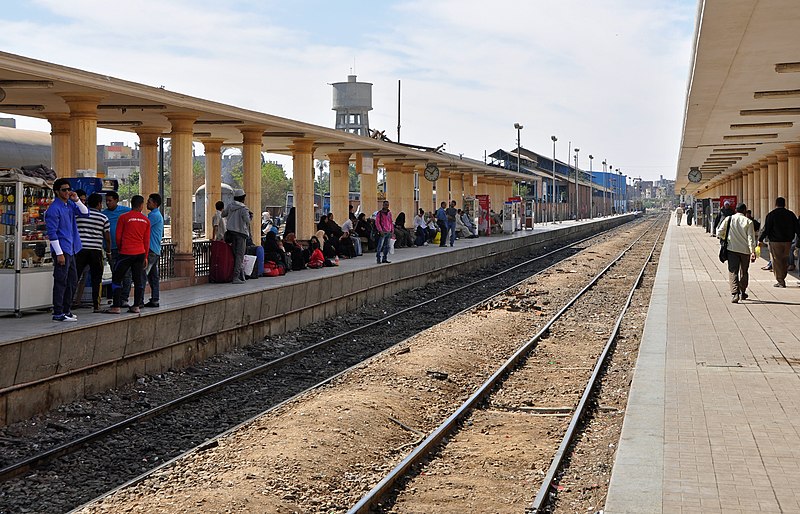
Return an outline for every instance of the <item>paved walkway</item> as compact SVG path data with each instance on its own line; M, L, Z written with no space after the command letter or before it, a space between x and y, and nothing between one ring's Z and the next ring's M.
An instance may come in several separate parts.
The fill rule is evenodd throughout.
M697 226L676 226L673 218L661 256L605 510L606 513L707 513L800 512L800 291L796 273L787 277L787 289L773 288L773 273L759 269L766 261L760 260L750 266L750 299L739 304L730 303L726 269L718 259L718 242Z

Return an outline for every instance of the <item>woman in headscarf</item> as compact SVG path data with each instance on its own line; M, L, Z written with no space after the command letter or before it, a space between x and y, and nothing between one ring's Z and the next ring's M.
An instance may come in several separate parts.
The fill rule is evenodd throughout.
M327 228L327 224L328 216L326 215L322 215L319 220L316 226L316 227L318 231L320 230L325 231Z
M322 244L322 250L323 256L327 259L335 259L337 256L337 249L332 239L326 235L324 230L318 230L315 236Z
M276 232L271 230L265 235L263 244L264 250L264 257L265 261L270 261L277 264L281 264L288 269L288 266L284 250L278 242Z
M304 254L303 250L297 242L296 237L294 233L290 233L285 236L283 243L285 252L291 255L291 266L293 271L305 269L309 256Z
M396 241L395 242L395 248L409 247L413 246L413 239L408 229L405 228L405 213L403 211L397 215L395 222L395 228L394 232Z

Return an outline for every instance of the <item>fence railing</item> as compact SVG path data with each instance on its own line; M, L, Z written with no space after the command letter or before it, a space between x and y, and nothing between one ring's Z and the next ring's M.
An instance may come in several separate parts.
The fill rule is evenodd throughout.
M195 264L195 276L205 276L210 274L210 265L211 241L194 241L192 251ZM159 260L159 274L161 279L175 278L175 246L169 239L165 239L162 243L160 259Z

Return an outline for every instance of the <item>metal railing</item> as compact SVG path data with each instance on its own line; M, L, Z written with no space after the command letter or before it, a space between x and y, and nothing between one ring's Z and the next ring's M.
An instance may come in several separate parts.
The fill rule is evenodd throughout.
M210 274L210 265L211 241L193 241L192 249L195 265L195 276L206 276ZM175 278L175 245L168 239L164 239L162 243L160 259L159 260L159 274L161 280Z

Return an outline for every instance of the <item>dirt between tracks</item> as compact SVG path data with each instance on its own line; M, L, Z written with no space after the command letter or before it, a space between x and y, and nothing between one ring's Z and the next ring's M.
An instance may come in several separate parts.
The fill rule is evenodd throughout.
M540 279L494 303L497 308L470 313L436 326L387 351L321 389L256 420L235 433L220 439L218 446L188 456L138 484L122 490L80 512L225 512L322 513L346 511L395 465L428 433L452 413L453 407L467 398L517 347L520 341L532 337L542 319L546 319L615 253L625 241L621 238L596 246L590 251L563 263L545 279ZM484 449L479 457L488 466L505 458L506 449ZM476 512L496 512L495 503L474 506ZM525 483L525 475L513 478ZM424 310L409 315L425 316Z

